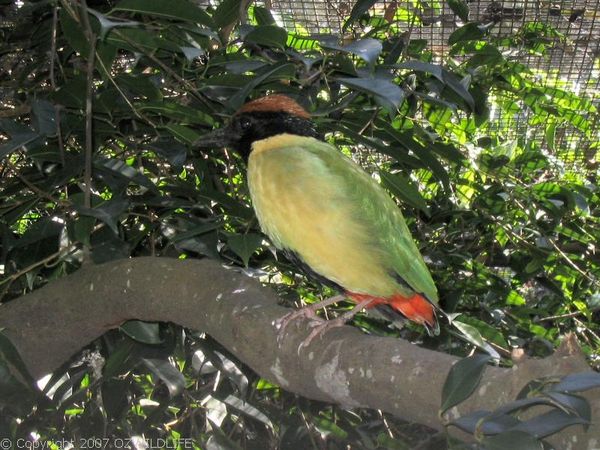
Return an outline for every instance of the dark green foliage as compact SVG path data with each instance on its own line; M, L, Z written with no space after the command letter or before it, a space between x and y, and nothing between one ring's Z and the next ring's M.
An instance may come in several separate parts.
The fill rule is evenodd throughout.
M19 9L8 2L10 28L2 28L0 84L3 90L0 129L0 300L17 302L20 295L77 269L86 258L96 262L141 255L216 258L261 277L288 300L312 302L332 293L299 274L281 255L277 260L261 234L248 200L242 159L218 148L201 154L189 145L222 123L246 101L272 91L291 95L309 109L325 138L380 177L384 186L401 201L407 220L438 285L444 310L457 315L438 339L426 338L418 326L396 331L383 322L360 315L354 322L370 333L423 340L425 346L464 356L475 346L504 357L516 346L537 357L551 353L563 331L575 330L592 364L600 359L599 266L596 244L600 240L599 199L594 161L573 167L555 157L565 129L591 136L592 102L556 85L543 85L527 66L504 55L517 46L542 55L560 35L549 27L526 22L511 38L493 38L493 25L467 22L450 37L450 56L439 62L424 39L413 39L402 31L422 20L415 12L398 9L391 20L372 8L374 1L357 1L344 26L352 40L329 36L313 37L279 27L268 8L250 7L247 22L229 33L226 28L240 19L240 0L226 0L206 11L185 0L90 1L86 16L78 2L27 2ZM0 434L13 438L35 431L44 439L133 436L191 442L199 448L416 448L419 434L397 419L369 411L355 412L296 398L257 376L212 340L172 325L130 322L96 342L82 355L56 372L40 393L3 340ZM509 410L484 413L457 425L472 432L481 420L498 431L484 440L490 450L519 438L525 448L539 448L534 425L516 422L515 411L537 401L563 407L543 421L550 426L541 436L588 418L576 392L598 384L594 377L568 378ZM509 129L494 126L498 118L508 127L518 126L523 107L534 112L527 126L544 129L545 143L522 136L508 141ZM466 2L453 0L450 8L465 22L469 16ZM451 389L445 407L469 394ZM95 58L88 59L94 41Z

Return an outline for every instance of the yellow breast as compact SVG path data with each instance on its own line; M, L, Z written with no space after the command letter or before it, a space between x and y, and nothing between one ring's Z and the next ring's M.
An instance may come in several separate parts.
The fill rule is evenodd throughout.
M310 144L307 138L283 134L254 143L248 166L248 182L253 205L262 228L277 247L292 250L317 273L337 283L349 291L381 296L393 295L396 285L381 263L381 253L362 222L358 219L344 182L335 178L321 158L303 149L303 143Z

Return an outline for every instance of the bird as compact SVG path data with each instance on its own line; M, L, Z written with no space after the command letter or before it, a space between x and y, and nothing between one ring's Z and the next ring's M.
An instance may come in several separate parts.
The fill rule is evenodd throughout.
M228 147L237 152L247 164L247 181L252 204L261 228L277 249L309 276L337 290L341 294L307 306L283 317L278 324L282 329L292 320L302 315L314 318L317 310L346 298L357 304L353 309L337 318L315 327L306 344L329 327L342 325L363 308L378 308L389 318L405 318L424 326L429 335L439 335L439 325L436 315L439 300L436 286L398 206L377 181L350 158L324 140L317 130L309 112L291 97L281 94L271 94L247 102L232 117L227 125L201 137L193 144L197 147Z

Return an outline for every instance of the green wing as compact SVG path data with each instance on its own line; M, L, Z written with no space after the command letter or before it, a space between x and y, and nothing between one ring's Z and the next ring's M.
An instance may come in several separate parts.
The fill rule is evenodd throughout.
M412 237L399 208L383 188L359 166L332 146L328 144L314 139L309 146L304 147L304 151L309 151L323 161L328 170L329 174L344 183L344 193L348 201L352 202L355 213L353 220L360 221L367 229L372 231L373 245L379 247L381 258L381 263L386 265L387 272L395 279L398 284L400 292L406 292L408 287L413 290L424 295L433 303L438 303L438 297L437 290L426 265Z

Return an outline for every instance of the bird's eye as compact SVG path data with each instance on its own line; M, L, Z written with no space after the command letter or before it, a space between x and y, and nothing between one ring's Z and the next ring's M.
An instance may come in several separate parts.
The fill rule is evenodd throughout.
M250 119L246 117L242 117L244 118L241 118L239 123L242 130L248 130L252 125L252 123Z

